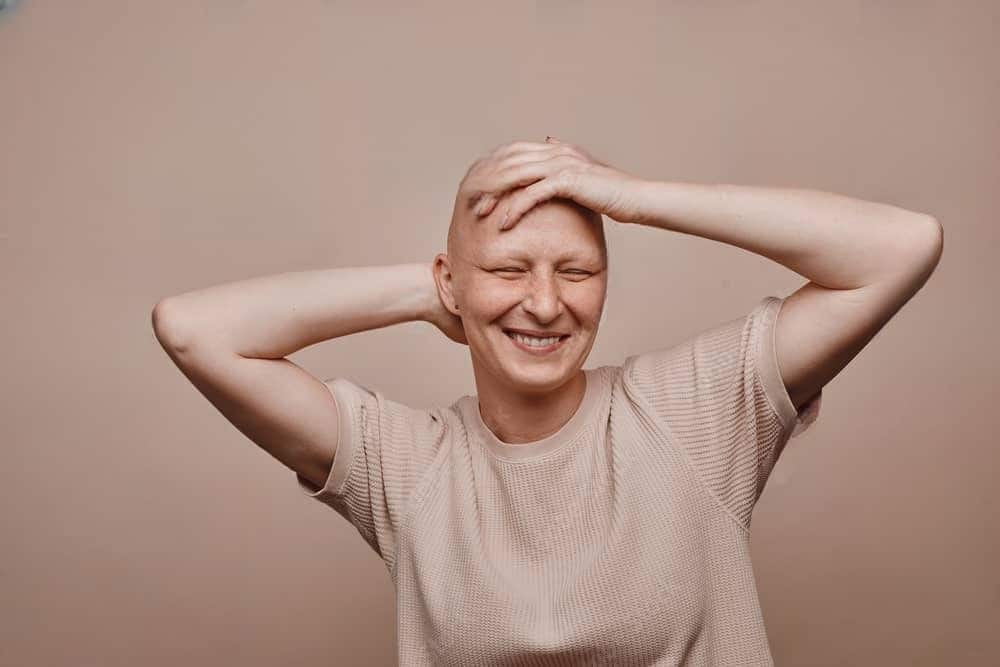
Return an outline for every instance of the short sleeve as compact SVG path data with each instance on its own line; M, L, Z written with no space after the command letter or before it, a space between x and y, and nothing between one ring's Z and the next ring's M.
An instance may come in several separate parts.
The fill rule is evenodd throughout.
M299 488L304 494L331 507L352 524L369 545L393 572L397 536L421 480L431 469L444 437L445 423L439 411L418 409L387 399L379 390L371 390L344 378L334 378L323 381L334 396L339 415L339 445L324 486L319 487L296 473Z
M684 450L699 477L745 528L749 528L752 511L777 460L788 440L806 430L818 417L822 396L822 389L797 412L779 374L775 344L775 323L784 299L768 295L747 314L712 327L676 345L636 355L626 360L626 375L672 443Z

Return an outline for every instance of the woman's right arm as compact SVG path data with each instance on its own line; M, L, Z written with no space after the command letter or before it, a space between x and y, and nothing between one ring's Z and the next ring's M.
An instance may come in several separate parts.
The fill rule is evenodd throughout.
M185 376L238 430L299 475L321 486L325 481L338 446L339 423L335 399L323 382L284 357L316 342L404 322L420 320L437 323L442 309L429 263L340 268L284 273L218 285L165 298L152 309L153 330L164 349Z

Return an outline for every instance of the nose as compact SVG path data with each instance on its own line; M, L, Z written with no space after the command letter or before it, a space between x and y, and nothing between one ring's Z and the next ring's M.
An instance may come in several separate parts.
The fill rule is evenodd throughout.
M522 301L522 305L525 310L533 315L536 320L544 324L552 321L559 317L562 311L562 302L559 283L554 274L548 274L534 273L527 286L527 292Z

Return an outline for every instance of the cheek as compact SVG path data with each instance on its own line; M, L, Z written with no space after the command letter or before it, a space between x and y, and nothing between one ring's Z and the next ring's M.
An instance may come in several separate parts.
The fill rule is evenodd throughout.
M595 323L602 318L605 304L606 292L603 286L599 284L588 285L580 290L579 294L574 294L574 302L576 311L580 318Z
M516 289L512 289L510 285L498 285L491 281L482 281L474 284L470 284L465 292L466 315L476 319L489 321L503 315L519 302L520 298L519 293Z

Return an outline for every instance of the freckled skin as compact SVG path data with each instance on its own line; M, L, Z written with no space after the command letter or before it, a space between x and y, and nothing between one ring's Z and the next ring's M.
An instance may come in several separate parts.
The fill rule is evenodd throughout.
M482 418L499 439L512 443L535 441L557 431L572 415L582 399L586 384L582 368L596 339L606 297L608 258L602 217L570 200L553 199L542 202L523 216L514 228L501 232L499 227L506 204L503 198L489 216L479 218L456 202L448 236L448 252L435 257L434 270L441 300L452 313L461 318L470 349ZM542 357L533 356L516 347L501 327L559 331L572 334L560 350Z

